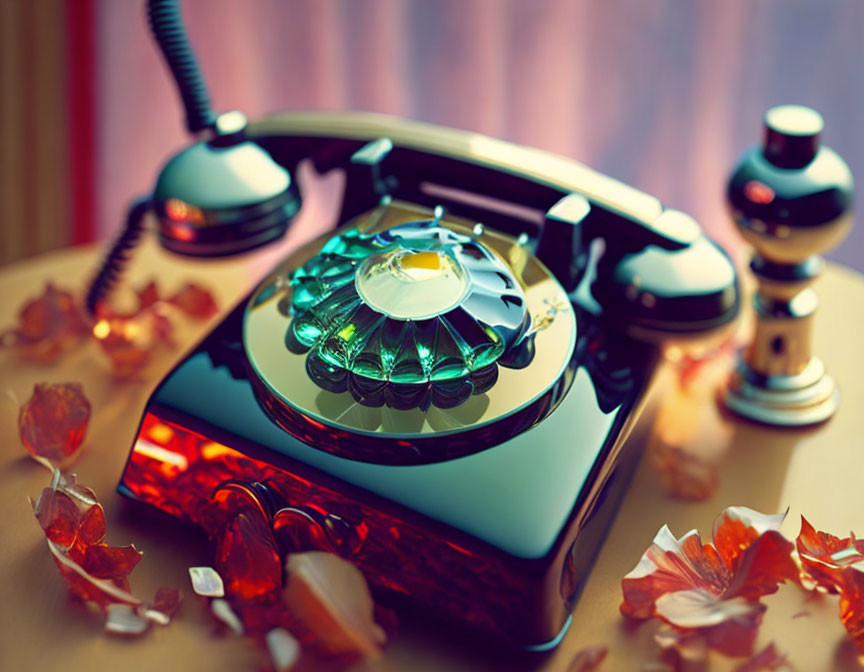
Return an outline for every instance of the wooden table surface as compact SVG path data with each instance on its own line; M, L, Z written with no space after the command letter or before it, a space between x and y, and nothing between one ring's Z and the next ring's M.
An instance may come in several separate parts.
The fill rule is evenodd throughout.
M186 567L211 563L211 552L202 534L160 515L149 515L122 499L114 490L149 393L162 375L211 325L182 321L178 349L162 354L139 381L115 382L95 344L82 345L53 366L40 366L21 361L13 353L0 351L0 588L0 670L141 671L259 669L267 664L264 654L242 638L216 634L205 604L191 593ZM770 514L790 508L783 532L794 539L802 512L817 528L845 536L851 528L864 536L864 375L864 356L859 329L864 328L864 277L831 265L815 285L822 305L816 324L815 349L839 383L843 399L839 413L825 425L807 430L773 430L723 416L710 398L666 403L665 414L699 415L695 440L713 442L727 452L720 466L720 487L709 500L693 503L668 498L650 461L643 459L576 609L570 630L556 652L542 656L519 655L424 619L421 612L400 614L400 633L374 670L565 670L576 651L589 646L607 646L610 652L602 670L637 670L657 657L653 622L634 629L619 615L620 579L634 566L660 526L666 522L677 536L697 527L707 542L715 516L728 505L745 505ZM139 640L118 639L102 634L102 618L71 598L53 564L27 498L36 497L48 481L48 472L26 457L17 435L17 409L38 381L82 381L94 410L81 456L74 468L81 482L94 488L106 508L109 544L134 543L145 555L131 577L133 592L145 598L161 585L181 587L187 597L171 627L157 627ZM799 670L856 670L854 651L837 616L836 597L811 597L795 586L786 586L765 601L768 607L757 645L774 641ZM167 292L192 278L213 288L224 311L230 308L283 252L290 239L277 249L228 261L190 262L166 255L149 239L135 258L127 280L134 285L155 276ZM96 265L100 250L90 247L51 253L0 269L0 327L10 325L22 301L39 293L46 279L72 289L82 288ZM717 657L711 669L733 669L737 662Z

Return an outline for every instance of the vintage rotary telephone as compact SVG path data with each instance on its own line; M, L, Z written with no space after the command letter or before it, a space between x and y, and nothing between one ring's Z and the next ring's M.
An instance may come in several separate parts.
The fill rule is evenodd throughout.
M92 312L110 290L150 211L157 214L159 239L166 249L188 256L226 255L250 250L282 236L302 197L293 178L299 161L309 159L318 171L344 170L345 188L336 230L290 254L165 378L150 399L119 490L174 515L203 524L207 506L228 488L245 492L267 513L278 540L288 548L321 547L353 560L376 588L408 597L442 617L536 650L556 644L641 451L636 421L650 413L650 389L663 343L703 339L728 327L739 309L739 293L733 264L688 215L663 208L658 200L565 158L456 130L362 113L288 113L248 126L240 113L213 116L174 1L149 0L152 28L181 89L190 131L205 136L165 165L152 196L137 203L87 298Z

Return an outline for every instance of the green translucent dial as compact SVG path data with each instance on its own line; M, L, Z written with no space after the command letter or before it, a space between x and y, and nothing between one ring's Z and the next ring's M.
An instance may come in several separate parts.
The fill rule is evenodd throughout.
M523 291L506 265L494 254L468 236L451 231L432 220L403 224L378 234L365 234L353 229L332 238L317 255L292 274L292 320L285 341L292 352L310 351L307 371L321 386L336 392L347 388L361 398L377 381L410 386L449 381L454 385L473 378L475 391L494 382L494 364L521 343L529 324Z

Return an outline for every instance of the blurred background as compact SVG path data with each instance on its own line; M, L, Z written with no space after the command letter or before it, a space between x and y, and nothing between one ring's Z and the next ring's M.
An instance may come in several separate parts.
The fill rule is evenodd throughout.
M768 106L790 102L814 106L826 119L825 142L846 158L856 175L864 175L864 3L859 0L421 0L183 0L183 13L217 110L241 109L253 120L279 110L303 108L372 110L467 129L570 156L695 215L712 234L728 246L739 245L724 207L724 183L739 154L760 139L761 116ZM101 239L118 231L129 199L150 192L162 163L188 142L175 89L148 33L143 0L0 0L0 265L46 250ZM864 271L864 225L860 225L830 258Z

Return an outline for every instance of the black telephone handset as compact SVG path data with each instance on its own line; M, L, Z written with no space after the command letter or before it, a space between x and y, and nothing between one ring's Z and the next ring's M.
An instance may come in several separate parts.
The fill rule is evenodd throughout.
M293 174L299 161L310 158L319 172L342 168L347 176L339 224L375 207L383 197L402 200L431 208L442 206L451 214L469 219L516 237L547 266L571 295L589 274L590 293L603 314L642 337L650 339L695 335L727 325L736 315L740 304L735 269L727 254L708 238L690 216L664 207L656 199L565 158L462 131L372 114L315 112L283 114L253 126L250 136ZM603 253L591 256L592 242L603 240Z

